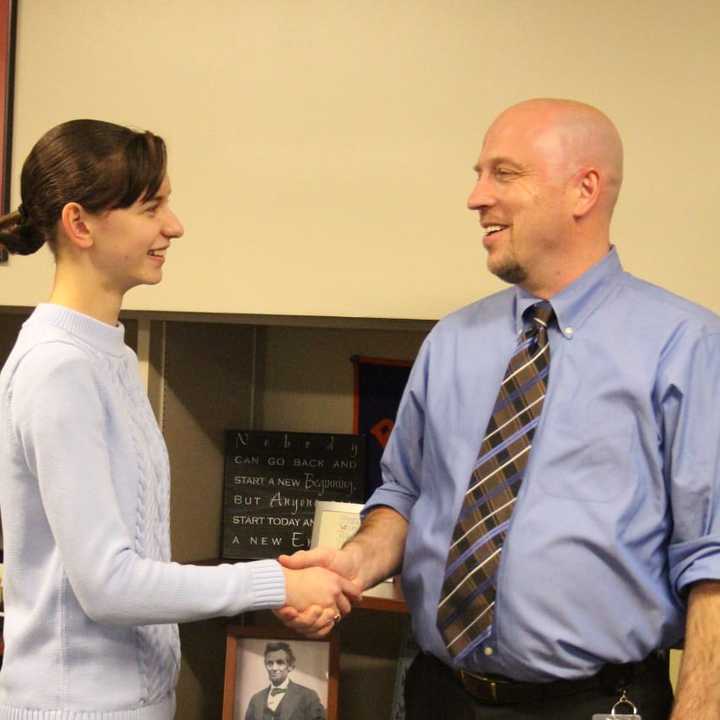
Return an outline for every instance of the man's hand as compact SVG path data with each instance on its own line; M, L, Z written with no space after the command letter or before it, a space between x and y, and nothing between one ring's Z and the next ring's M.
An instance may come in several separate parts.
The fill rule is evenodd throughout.
M290 556L280 556L279 561L289 571L305 571L314 566L333 572L351 582L358 592L354 600L359 600L359 592L372 586L400 570L408 528L408 521L392 508L381 506L372 510L364 519L360 529L352 539L339 550L330 548L318 548L308 551L300 551ZM317 600L313 600L315 604L305 608L285 607L275 612L276 616L291 628L309 637L322 637L330 632L339 618L349 610L349 606L337 604L337 611L332 611ZM353 599L346 592L346 597Z
M274 613L286 625L306 636L313 638L323 637L331 631L339 618L349 613L352 605L359 601L362 588L358 583L356 562L351 552L326 548L318 548L310 551L299 551L291 556L282 555L278 559L285 569L286 577L302 576L306 573L318 572L325 573L336 578L342 591L339 595L334 595L332 604L328 602L329 597L318 594L319 589L303 579L302 595L303 603L292 603L289 590L287 605Z
M304 562L295 562L296 567L284 567L286 585L286 606L275 614L289 626L311 637L321 637L330 632L339 618L350 612L353 603L358 602L361 590L357 584L337 573L324 567L316 567Z
M357 581L359 573L359 564L357 556L348 548L340 550L326 547L319 547L309 551L299 551L291 555L281 555L278 559L283 567L297 570L314 567L320 567L325 568L349 580Z

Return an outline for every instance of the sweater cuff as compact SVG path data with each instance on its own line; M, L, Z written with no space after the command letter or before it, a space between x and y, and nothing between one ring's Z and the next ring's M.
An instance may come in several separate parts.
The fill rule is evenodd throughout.
M253 600L251 606L247 610L256 610L281 607L285 604L286 595L285 578L282 566L275 560L259 560L250 563L251 577L251 589Z

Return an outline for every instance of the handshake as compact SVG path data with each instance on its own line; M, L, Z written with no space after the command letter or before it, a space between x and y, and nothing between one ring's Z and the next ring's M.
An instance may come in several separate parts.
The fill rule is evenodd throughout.
M290 556L282 555L278 559L284 570L286 582L286 605L274 613L285 625L310 638L320 638L328 634L339 620L360 600L362 591L400 571L408 529L408 521L391 507L381 506L372 509L364 519L358 532L340 549L320 547L309 551L300 551Z
M285 625L310 638L321 638L328 634L339 620L350 612L353 605L358 603L366 586L360 574L360 558L350 545L341 550L321 547L308 551L299 551L290 556L282 554L278 559L283 568L286 582L286 605L273 612Z

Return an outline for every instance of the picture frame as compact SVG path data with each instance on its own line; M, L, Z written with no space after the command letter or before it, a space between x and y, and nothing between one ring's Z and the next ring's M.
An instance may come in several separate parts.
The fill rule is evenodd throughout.
M346 541L352 537L360 526L360 513L364 504L327 501L316 501L310 548L321 546L339 549Z
M338 720L339 662L339 636L335 631L325 638L315 640L306 638L282 626L249 626L229 625L227 631L225 673L222 720L258 720L262 718L262 710L268 700L271 684L270 673L278 670L265 668L266 651L271 647L270 659L288 659L285 648L289 647L293 657L289 659L289 683L280 703L289 703L287 713L292 709L293 720L316 720L320 717L330 720ZM318 700L324 711L324 717L318 707Z
M11 160L15 55L17 15L17 0L0 0L0 214L9 213ZM8 253L5 247L0 244L0 264L8 262Z

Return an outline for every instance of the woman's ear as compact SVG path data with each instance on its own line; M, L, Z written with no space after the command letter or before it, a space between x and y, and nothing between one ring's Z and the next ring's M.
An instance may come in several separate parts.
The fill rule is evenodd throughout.
M91 230L87 222L87 213L77 202L70 202L65 205L61 212L61 222L63 230L67 238L76 246L84 249L93 246L93 239Z

